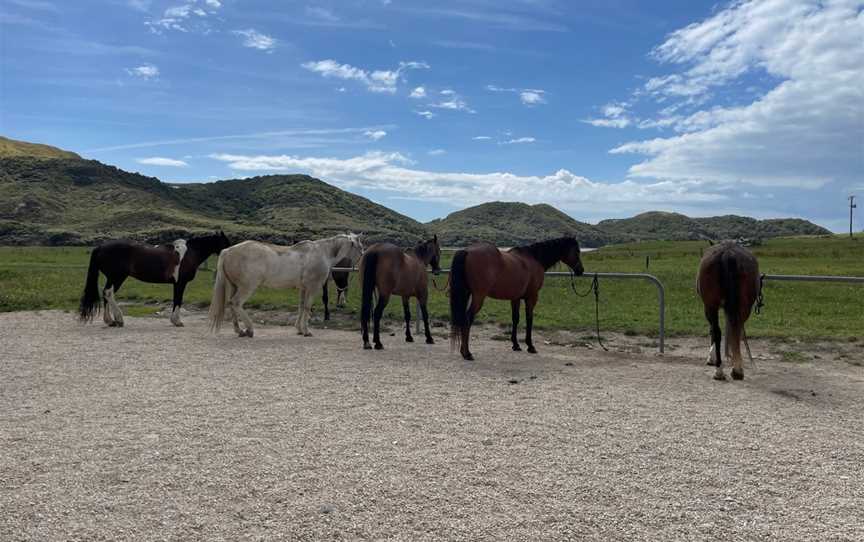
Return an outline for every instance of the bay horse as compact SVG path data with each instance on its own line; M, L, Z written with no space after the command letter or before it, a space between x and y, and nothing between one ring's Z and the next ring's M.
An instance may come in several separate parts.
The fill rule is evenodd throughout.
M509 249L505 252L488 243L477 243L457 252L451 264L450 281L451 349L459 345L462 357L469 361L474 359L469 347L470 328L486 297L511 301L512 319L511 339L513 351L521 351L517 338L517 330L521 300L525 300L526 328L525 340L529 353L537 353L532 337L534 309L538 300L539 290L543 285L546 271L558 262L566 263L576 276L584 273L578 240L571 237L563 237Z
M726 323L726 357L731 357L733 366L731 373L733 379L741 381L744 377L741 350L741 341L744 336L744 326L760 293L760 274L757 260L751 252L734 242L729 241L715 245L706 250L699 265L697 280L697 291L703 302L706 318L710 324L711 344L708 363L712 364L712 354L716 356L713 364L717 368L713 379L726 380L722 367L721 346L721 332L719 324L719 309L723 307Z
M340 308L345 306L347 299L347 293L350 275L349 271L331 271L331 277L336 288L337 292L336 307ZM331 282L329 280L324 283L322 297L322 303L324 307L324 320L330 320L328 283ZM348 258L344 258L335 264L334 267L341 267L348 268L353 267L355 262Z
M217 254L231 243L222 231L214 235L194 236L187 240L179 239L169 244L154 246L123 240L108 241L92 250L84 289L79 306L79 319L83 322L90 322L99 311L101 302L104 323L112 327L124 327L123 314L114 297L129 276L141 281L151 283L173 283L173 303L170 321L177 327L183 327L179 314L186 285L195 278L199 266L212 254ZM100 295L98 280L100 272L106 275L107 281Z
M390 243L378 243L371 246L364 254L360 262L360 270L362 289L361 314L361 331L364 349L371 349L368 331L370 316L373 320L373 333L374 349L379 350L384 349L380 337L380 320L392 294L402 296L403 311L406 329L405 334L405 342L413 342L410 326L410 312L409 301L411 297L416 297L419 303L424 324L426 344L435 344L430 331L427 305L428 297L428 279L426 267L430 265L434 273L440 272L440 246L436 235L431 239L421 243L410 249L402 249ZM378 293L378 300L373 313L372 308L374 291Z
M283 246L255 241L245 241L226 249L221 253L217 263L217 274L209 314L211 330L218 331L224 319L225 308L231 308L234 331L241 337L253 337L254 333L252 321L242 306L259 286L278 288L298 288L300 293L300 302L295 326L299 335L311 336L308 326L314 293L319 291L328 278L335 263L346 257L354 261L363 253L363 245L358 235L349 233L315 241L302 241L290 246ZM240 327L238 317L243 319L245 330Z

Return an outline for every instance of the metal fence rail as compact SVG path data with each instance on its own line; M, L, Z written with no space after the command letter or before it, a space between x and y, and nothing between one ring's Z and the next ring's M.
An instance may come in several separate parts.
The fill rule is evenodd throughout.
M604 272L593 273L589 272L585 272L582 276L576 278L586 278L593 279L595 276L599 278L622 279L635 279L646 280L653 283L657 287L658 297L659 353L664 353L665 349L665 288L659 279L653 275L642 273L626 273ZM572 275L568 272L545 272L546 277L569 277ZM357 272L357 268L346 268L334 267L331 271L342 272ZM416 330L419 334L419 319L415 321ZM449 274L450 269L442 269L441 274ZM419 307L415 309L419 315Z
M819 275L785 275L763 274L763 280L792 281L832 282L864 283L864 277Z

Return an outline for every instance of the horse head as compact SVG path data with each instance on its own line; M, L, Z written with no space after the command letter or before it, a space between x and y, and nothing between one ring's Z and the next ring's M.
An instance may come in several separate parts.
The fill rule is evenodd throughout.
M441 269L440 266L441 251L437 236L437 233L433 238L421 243L415 247L415 254L425 263L430 265L434 274L439 274Z
M365 248L360 235L349 232L344 235L348 240L350 244L346 257L350 259L352 266L357 262L364 252Z
M577 239L571 237L563 238L561 261L570 267L575 275L580 276L584 274L584 268L581 259L581 251L579 243Z

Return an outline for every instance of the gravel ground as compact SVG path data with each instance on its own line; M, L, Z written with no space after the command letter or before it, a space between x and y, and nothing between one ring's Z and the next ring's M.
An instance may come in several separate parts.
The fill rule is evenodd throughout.
M855 362L822 354L817 362L795 363L766 358L740 382L713 382L702 339L698 355L610 352L540 343L540 356L510 352L508 343L481 338L472 345L478 361L467 364L449 353L446 342L430 346L385 336L385 352L362 351L358 334L320 329L309 339L278 326L259 326L254 339L208 335L202 315L189 314L180 330L157 318L127 318L123 329L76 325L72 315L59 312L0 313L0 540L343 540L366 539L423 540L864 540L864 369Z

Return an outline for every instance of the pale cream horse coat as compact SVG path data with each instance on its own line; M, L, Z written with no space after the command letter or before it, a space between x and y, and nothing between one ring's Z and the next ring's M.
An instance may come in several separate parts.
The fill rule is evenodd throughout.
M241 337L253 337L253 323L242 306L260 285L275 288L299 288L300 303L296 323L297 333L311 337L308 326L313 299L322 288L336 262L347 257L354 263L362 254L363 246L358 235L348 233L316 241L303 241L290 246L282 246L254 241L245 241L223 250L218 258L216 279L209 314L211 330L218 331L222 325L226 307L231 307L234 330ZM240 328L238 317L243 320L246 330Z

